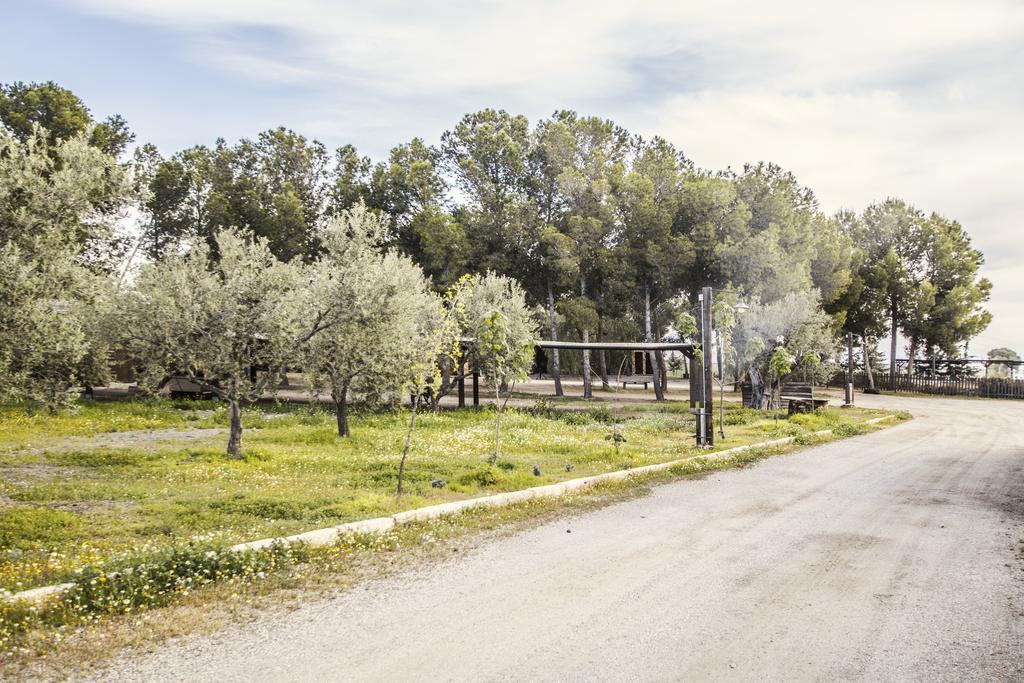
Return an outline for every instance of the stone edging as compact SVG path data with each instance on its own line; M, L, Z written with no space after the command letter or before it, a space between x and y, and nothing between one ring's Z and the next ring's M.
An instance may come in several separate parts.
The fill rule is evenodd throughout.
M285 537L269 538L238 544L227 549L233 552L243 552L266 548L276 544L305 543L313 546L328 545L349 534L381 534L401 524L425 521L479 507L501 507L537 498L550 498L590 487L598 483L623 480L632 477L664 471L693 459L693 456L672 461L574 479L563 482L526 489L417 508L389 516L363 520L305 532ZM30 589L7 595L4 599L37 603L73 587L75 583L64 583ZM797 437L785 437L779 439L712 452L700 457L715 459L756 448L767 448L795 443ZM862 424L874 424L896 417L892 414L866 421ZM827 436L833 434L831 429L814 432L815 436Z

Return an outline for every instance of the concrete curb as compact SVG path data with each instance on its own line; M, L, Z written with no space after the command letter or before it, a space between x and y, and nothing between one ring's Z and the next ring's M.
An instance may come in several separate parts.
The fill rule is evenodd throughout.
M522 490L428 506L401 512L390 516L357 521L283 537L261 539L235 545L227 549L233 552L243 552L262 549L278 544L304 543L314 546L328 545L350 535L361 534L383 534L398 525L426 521L444 516L459 514L469 509L481 507L502 507L534 499L559 497L569 492L586 489L603 482L620 481L628 478L661 472L699 457L716 459L757 448L770 448L794 443L797 437L785 437L764 442L739 446L724 450L626 470L615 471ZM3 596L4 600L37 603L72 588L75 584L63 583L54 585L39 587ZM893 414L865 421L864 424L875 424L895 418ZM833 433L831 429L814 432L815 436L828 436Z

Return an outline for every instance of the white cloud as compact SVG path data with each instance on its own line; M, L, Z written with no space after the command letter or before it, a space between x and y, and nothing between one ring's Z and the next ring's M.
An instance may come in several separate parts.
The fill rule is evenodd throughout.
M1024 345L1024 253L1015 223L1024 213L1024 196L1019 191L1019 158L1024 148L1024 5L1014 0L866 2L643 2L547 1L357 2L245 0L74 0L75 7L125 20L149 23L181 32L194 60L250 80L306 85L315 91L301 106L310 133L380 150L416 135L433 136L468 110L483 106L505 107L536 117L567 106L607 116L632 129L670 138L700 164L715 168L764 159L786 166L815 191L826 208L855 207L892 195L961 220L989 257L997 321L974 347Z
M746 2L598 2L579 0L504 2L332 2L328 0L292 0L285 4L269 0L147 0L76 0L78 6L117 17L154 23L185 31L208 34L241 27L270 29L296 40L305 56L320 63L319 75L362 74L370 86L386 90L487 89L527 87L534 91L592 92L622 84L629 62L681 50L702 55L723 73L714 74L728 82L769 80L776 86L798 88L885 74L897 63L911 64L949 53L1016 41L1024 24L1024 9L1014 2L880 2L842 3L800 2L751 4ZM261 47L239 42L237 49L262 51ZM290 51L276 58L286 61L297 57Z

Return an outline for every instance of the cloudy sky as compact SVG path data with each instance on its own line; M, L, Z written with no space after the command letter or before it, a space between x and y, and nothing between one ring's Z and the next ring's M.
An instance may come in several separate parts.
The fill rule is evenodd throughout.
M537 119L563 107L609 117L633 131L666 136L702 167L721 168L761 160L778 162L815 190L824 209L856 208L892 195L961 221L987 256L985 273L996 285L990 306L996 321L971 347L975 354L1002 345L1024 352L1024 236L1018 226L1024 213L1024 4L1018 1L702 2L471 0L428 2L293 0L50 0L7 4L3 11L7 28L0 46L0 81L53 79L77 92L100 118L117 111L127 118L141 141L153 141L166 153L220 136L231 140L282 124L334 146L348 142L378 159L394 145L417 135L433 141L465 112L484 107L502 108Z

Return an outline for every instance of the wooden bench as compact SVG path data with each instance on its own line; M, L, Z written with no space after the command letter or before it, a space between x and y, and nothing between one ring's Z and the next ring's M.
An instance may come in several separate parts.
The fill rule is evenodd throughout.
M788 414L812 412L828 404L828 398L815 398L813 384L802 382L789 382L782 385L780 396L780 400L788 402Z
M166 392L172 399L190 399L207 400L217 397L214 392L195 383L183 376L174 375L166 378L158 384L158 392L162 393Z
M631 375L619 377L619 380L622 384L624 390L627 384L642 384L645 390L649 387L647 385L654 382L653 375Z

